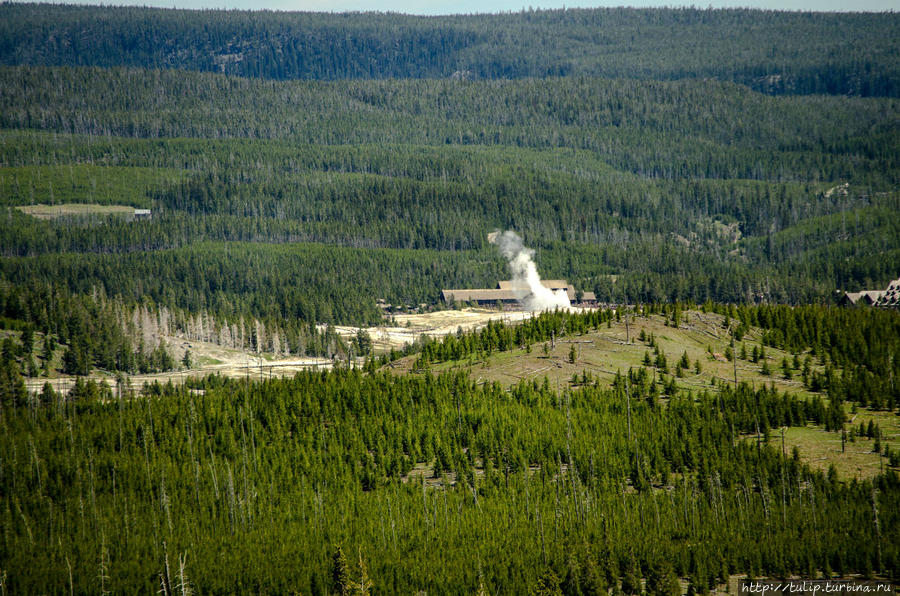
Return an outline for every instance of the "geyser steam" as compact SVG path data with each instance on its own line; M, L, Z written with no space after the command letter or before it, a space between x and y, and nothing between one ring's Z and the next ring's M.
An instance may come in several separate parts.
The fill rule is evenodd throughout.
M532 259L534 251L525 247L521 238L514 232L510 231L489 233L488 240L493 244L497 245L502 255L507 259L511 275L512 289L517 300L528 310L533 311L548 310L556 308L567 308L571 305L565 290L554 291L542 285L540 277Z

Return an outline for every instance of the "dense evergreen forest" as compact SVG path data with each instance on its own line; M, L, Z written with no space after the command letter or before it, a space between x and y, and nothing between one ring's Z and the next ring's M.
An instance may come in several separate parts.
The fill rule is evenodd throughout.
M667 80L711 78L740 83L769 94L827 94L897 97L900 92L900 17L896 14L836 14L746 10L660 9L574 9L471 16L417 17L394 14L325 14L84 7L6 3L0 7L0 63L10 65L81 66L122 66L212 71L245 77L317 80L435 78L506 79L569 76Z
M0 479L1 557L8 587L15 592L108 591L216 592L389 593L466 593L639 594L644 576L647 594L682 594L677 577L687 578L691 593L702 593L736 573L777 577L855 574L896 578L900 563L900 480L892 470L869 481L848 480L809 468L777 442L777 429L816 423L836 432L845 428L844 399L858 399L849 375L825 374L826 398L803 399L768 388L726 384L698 394L659 384L644 367L617 377L611 388L589 383L560 393L534 380L507 389L457 373L397 377L368 367L368 372L340 370L261 382L208 377L179 387L155 384L136 394L128 388L81 383L66 397L49 386L23 403L0 399L0 445L6 456ZM899 372L900 326L899 313L816 308L706 306L767 329L765 342L813 354L841 366L864 361L859 370ZM549 333L578 334L609 319L611 310L580 315L547 314L516 330L496 325L443 343L503 350L543 340ZM890 402L875 407L894 409L900 393L889 387Z
M765 577L854 575L900 580L900 457L875 425L856 428L850 416L862 409L892 420L900 402L900 312L835 307L840 290L881 289L900 273L900 15L624 8L425 18L398 15L193 11L0 3L0 585L3 593L498 593L667 595L704 594L736 573ZM343 357L363 340L341 341L334 325L383 323L382 298L394 312L439 307L441 287L493 287L508 267L486 235L507 228L522 234L545 278L563 278L614 307L577 314L551 312L511 328L498 324L407 347L415 374L396 375L397 352L370 355L362 369L302 373L291 379L198 379L133 388L126 375L191 367L190 354L174 359L163 335L257 354ZM561 389L537 378L505 387L441 365L501 353L508 357L562 337L572 341L617 319L664 313L668 327L690 303L722 318L736 377L687 391L669 378L664 353L601 384L585 376ZM842 445L848 434L875 440L879 470L861 479L815 466L777 440L785 428L815 431ZM764 348L784 351L781 373L800 393L737 381L737 359L768 369ZM61 373L79 377L72 390L27 392L25 377L52 379ZM741 338L752 328L756 339L750 354ZM675 370L691 367L685 351Z
M441 286L491 285L504 275L505 264L485 238L492 229L517 229L536 250L545 275L567 278L606 301L718 300L732 302L833 300L835 290L877 286L898 275L898 170L897 100L817 96L769 97L733 84L710 81L652 82L578 78L486 82L432 81L275 82L171 71L15 67L2 69L0 181L6 206L71 203L122 204L153 209L152 221L95 216L40 220L10 208L2 221L2 276L15 284L35 277L82 293L97 284L109 295L138 301L144 294L171 308L207 308L220 315L301 317L308 322L373 322L375 296L403 306L437 302Z

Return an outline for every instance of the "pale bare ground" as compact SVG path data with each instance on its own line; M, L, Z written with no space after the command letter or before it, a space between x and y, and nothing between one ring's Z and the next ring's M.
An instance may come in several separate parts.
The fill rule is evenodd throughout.
M458 310L443 310L418 314L401 314L393 315L391 323L382 326L363 328L371 337L376 351L385 352L411 344L424 335L430 338L441 338L459 330L470 331L485 327L491 321L499 321L509 325L527 320L540 313L515 310L507 311L479 308L465 308ZM334 329L345 341L355 337L361 328L349 326L338 326ZM580 307L570 307L572 311L588 310Z
M190 350L194 364L191 369L149 374L125 375L135 389L155 381L179 383L188 378L217 374L233 378L263 378L292 376L302 370L331 368L334 364L331 359L300 356L279 356L269 353L260 354L221 346L216 344L166 335L163 340L175 360L180 363L186 350ZM375 353L383 353L413 343L423 335L433 338L440 338L461 329L468 331L482 328L493 320L513 324L529 319L539 313L524 311L503 311L479 308L465 308L458 310L444 310L418 314L396 314L387 325L362 328L370 334ZM52 378L42 377L25 379L29 391L39 391L48 380L56 390L67 391L75 383L75 377L57 376ZM346 342L356 336L361 327L339 326L334 329ZM90 378L106 381L113 387L116 381L115 374L104 371L94 371ZM352 365L361 366L363 362L357 357Z
M329 369L334 365L331 359L291 355L277 357L270 353L260 354L229 348L206 342L187 340L180 337L166 336L162 339L177 362L181 361L185 352L190 350L194 364L191 369L172 371L160 373L124 375L134 388L139 388L154 381L180 383L189 378L217 374L233 378L249 378L254 379L291 376L302 370L320 370ZM45 382L49 382L56 391L68 391L75 383L75 376L58 376L53 378L41 377L25 379L26 386L29 391L40 391ZM112 388L116 385L116 375L111 372L96 370L89 377L99 381L106 381Z
M23 206L18 206L15 208L28 215L41 219L51 219L69 216L100 215L108 215L112 214L127 215L132 215L135 208L130 206L112 205L80 204L69 203L71 204L47 205L42 204Z

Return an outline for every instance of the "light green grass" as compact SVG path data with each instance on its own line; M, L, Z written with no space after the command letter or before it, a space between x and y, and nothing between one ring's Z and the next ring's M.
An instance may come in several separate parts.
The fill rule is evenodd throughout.
M104 216L109 215L129 216L134 214L134 207L118 205L102 205L90 204L68 203L70 204L51 205L37 204L39 205L17 206L16 209L28 215L41 219L52 219L68 217L82 217L94 215Z
M856 437L854 441L847 441L842 445L841 432L828 432L820 427L787 427L784 432L784 446L786 454L790 456L794 447L798 449L801 460L816 469L826 471L833 464L840 478L871 478L889 467L889 460L873 451L874 440L870 438ZM770 433L770 443L778 448L781 444L780 428ZM898 446L896 431L890 440L882 440L882 445L886 442L891 445L892 450ZM868 412L870 416L881 418L880 413ZM896 419L894 415L886 414Z
M653 348L637 339L642 328L647 336L652 333L668 361L669 377L674 376L675 365L683 353L687 353L692 367L674 381L679 387L696 392L705 389L716 391L718 385L734 383L734 363L723 358L730 341L722 316L696 311L684 312L679 328L668 326L663 316L636 317L629 324L627 341L624 320L582 335L562 338L545 354L541 343L533 345L530 354L524 348L493 354L486 358L472 357L458 361L433 364L430 369L433 374L449 370L466 370L478 383L497 382L506 388L525 380L548 380L551 388L570 388L573 374L580 378L583 371L602 384L610 384L616 373L640 367L646 350L653 360ZM842 452L840 432L827 432L820 426L786 428L784 438L785 452L789 457L796 445L801 459L813 467L825 471L833 463L840 478L869 478L888 468L889 459L873 452L874 440L862 436L846 442ZM814 395L804 388L800 380L801 372L794 369L792 380L782 378L781 359L793 360L793 354L766 346L767 361L773 374L766 376L761 373L762 362L737 359L737 382L746 382L757 387L765 385L803 397ZM873 419L882 431L882 445L889 444L892 451L900 449L900 417L892 413L866 410L851 411L847 405L847 431ZM760 330L753 329L742 339L748 351L760 346ZM392 371L409 374L417 355L397 361ZM782 431L774 428L770 433L770 444L780 448ZM574 341L577 355L574 363L569 362L569 352ZM696 375L693 366L699 359L702 372ZM822 368L816 361L811 368L821 372Z
M551 346L548 340L549 353L544 355L542 343L533 344L530 353L523 349L493 354L485 360L473 357L459 361L435 364L430 369L435 373L452 369L467 369L475 379L485 382L498 382L506 388L523 380L542 379L546 376L553 387L568 387L573 374L588 373L593 378L609 384L618 372L625 373L628 369L641 367L645 351L654 359L653 348L638 339L642 329L648 337L653 334L661 351L665 353L668 363L668 376L674 376L676 363L686 351L691 365L676 382L679 387L695 391L705 389L716 390L711 383L734 383L734 363L723 359L729 340L728 332L722 325L724 316L696 311L686 311L678 328L667 326L664 316L633 317L626 328L624 320L582 335L564 337ZM791 353L766 347L767 359L772 376L761 374L762 363L737 359L737 380L756 386L764 385L801 395L809 395L800 381L800 371L793 371L794 379L788 380L781 377L782 358L794 359ZM760 331L753 328L743 339L748 351L759 346ZM417 357L411 356L396 363L395 372L410 372ZM577 355L574 363L569 363L569 351L574 342ZM701 374L696 374L693 367L697 360L701 365Z

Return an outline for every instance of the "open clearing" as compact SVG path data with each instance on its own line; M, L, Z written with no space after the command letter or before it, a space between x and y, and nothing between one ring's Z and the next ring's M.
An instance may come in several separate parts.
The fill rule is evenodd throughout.
M181 382L186 378L217 374L234 378L255 377L292 376L302 370L331 368L334 364L331 359L295 355L277 356L271 353L258 353L224 347L217 344L169 336L162 338L176 362L180 362L186 350L191 350L194 366L189 370L171 371L161 373L126 375L133 387L139 388L145 383ZM531 313L518 311L507 312L485 309L461 309L419 314L395 315L392 325L364 328L373 339L373 346L376 353L388 352L414 342L423 335L437 337L456 332L458 328L469 330L483 327L491 320L502 320L512 323L531 317ZM29 391L39 391L45 382L50 381L56 390L67 390L75 383L75 376L26 377L26 385ZM340 326L335 329L345 341L355 337L360 327ZM91 378L115 384L115 374L95 370ZM356 358L355 365L362 366L362 360Z
M364 328L373 340L373 347L376 352L386 352L414 342L423 335L433 338L439 338L456 332L460 329L467 331L484 327L492 320L512 324L531 318L534 313L523 311L499 311L494 309L474 308L466 308L458 310L443 310L426 313L393 315L391 325ZM339 326L334 329L343 339L347 340L355 336L361 328L348 326Z
M186 378L217 374L234 378L267 378L275 376L292 376L302 370L331 368L333 363L330 359L298 356L275 357L271 354L259 354L223 347L215 344L176 337L163 338L176 361L181 361L185 351L190 350L195 364L190 370L171 371L160 373L124 375L134 388L139 388L146 383L182 382ZM74 385L75 377L69 376L25 378L26 386L29 391L39 391L48 380L56 390L66 391ZM95 370L91 376L95 380L108 382L114 388L117 376L108 372Z
M41 219L53 219L65 217L73 217L97 215L110 215L133 216L135 208L130 206L69 203L68 204L50 205L39 204L35 205L17 206L16 209L28 215Z
M474 357L460 361L436 364L431 367L432 372L462 368L470 370L473 377L483 382L498 382L507 387L524 380L548 378L552 386L568 387L573 376L587 373L595 380L611 382L616 373L641 367L645 352L654 358L653 347L638 338L642 330L648 338L652 334L660 350L666 356L669 376L674 375L676 362L686 353L691 366L675 383L686 389L712 388L712 381L733 383L735 370L734 364L723 356L729 343L729 333L723 326L724 316L696 311L687 311L682 314L679 328L667 325L665 316L657 315L629 317L628 326L623 320L584 334L558 339L553 346L548 341L546 354L542 344L533 345L529 353L525 348L495 353L485 359ZM756 385L773 385L781 391L807 394L800 380L800 371L792 370L793 379L784 379L780 364L785 357L792 362L793 354L766 346L766 359L772 375L762 375L762 360L756 363L738 358L737 379ZM750 354L754 346L761 348L759 329L751 329L737 346L738 353L742 342ZM397 372L411 372L417 357L413 355L393 363ZM573 344L576 349L575 363L569 361L569 352ZM693 366L700 361L701 373L697 375ZM822 370L815 361L812 370ZM501 314L493 310L495 317Z

